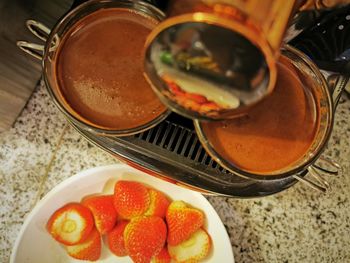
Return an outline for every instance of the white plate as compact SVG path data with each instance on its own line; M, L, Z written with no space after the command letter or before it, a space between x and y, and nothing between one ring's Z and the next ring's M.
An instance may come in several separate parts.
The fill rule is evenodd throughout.
M46 222L55 210L69 202L79 201L85 196L90 194L103 192L109 194L113 192L113 186L116 181L121 179L141 182L165 193L173 200L182 200L191 205L202 210L205 214L206 219L205 228L211 236L213 246L210 255L202 262L217 262L234 263L232 248L224 226L216 212L207 200L200 194L196 192L182 188L149 175L122 164L116 165L93 168L79 173L66 180L58 185L47 194L36 206L27 217L22 227L14 246L10 260L11 263L26 263L85 262L80 260L76 260L69 257L63 247L50 236L45 228ZM132 262L129 257L117 257L111 254L106 245L103 245L102 254L101 258L99 262Z

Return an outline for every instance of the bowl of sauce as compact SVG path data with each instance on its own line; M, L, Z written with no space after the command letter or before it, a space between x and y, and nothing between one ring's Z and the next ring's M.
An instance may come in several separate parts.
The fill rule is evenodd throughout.
M276 85L273 92L265 99L250 109L242 116L234 119L212 122L195 121L196 131L202 144L209 154L222 166L234 173L247 178L259 180L280 179L302 171L318 157L323 149L325 144L328 139L332 124L332 117L333 113L330 95L328 91L326 82L312 63L298 51L291 47L285 47L277 64L278 72Z
M143 74L143 49L146 38L153 28L159 23L163 16L162 12L147 3L131 1L90 1L79 6L62 18L51 32L46 44L43 60L44 76L46 85L56 104L71 121L80 127L103 135L124 136L141 132L154 126L166 118L169 112L154 93Z

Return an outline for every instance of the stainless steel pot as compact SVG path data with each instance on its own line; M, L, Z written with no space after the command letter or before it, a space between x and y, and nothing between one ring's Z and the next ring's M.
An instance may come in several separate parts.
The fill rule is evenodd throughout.
M321 168L314 164L316 160L320 159L329 139L332 130L334 113L339 97L344 86L339 82L331 92L327 82L315 64L301 52L290 46L286 45L282 50L282 54L304 75L309 79L305 85L313 95L316 104L317 104L320 126L316 133L311 145L304 155L296 162L282 169L277 170L273 172L259 174L242 169L236 164L224 158L224 156L216 150L214 145L207 136L203 128L203 122L196 120L194 121L195 129L202 144L211 157L222 166L234 174L248 179L260 181L281 180L289 177L293 177L318 190L325 191L329 186L327 182L322 176L322 174L332 174L337 173L340 168L338 164L328 158L322 158L323 163L327 163L334 168L330 171ZM307 170L310 175L315 178L317 182L310 181L300 174Z
M144 131L153 127L165 119L168 115L170 111L166 110L151 121L147 123L134 128L118 130L101 127L91 122L84 118L76 111L71 107L62 93L55 74L56 68L56 60L60 45L67 32L82 18L92 13L101 9L112 8L123 8L137 12L161 22L165 15L158 9L152 5L142 1L134 0L122 0L118 1L108 0L93 0L82 4L72 10L59 20L52 30L37 21L29 20L26 23L27 28L36 36L46 44L29 43L25 41L18 41L17 46L28 54L42 61L42 74L48 91L57 107L60 109L69 120L82 129L101 135L112 136L126 136L138 133Z

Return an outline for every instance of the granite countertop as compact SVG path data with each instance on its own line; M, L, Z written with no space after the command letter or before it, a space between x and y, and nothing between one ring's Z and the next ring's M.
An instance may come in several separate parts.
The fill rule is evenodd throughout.
M215 197L208 198L220 216L229 234L236 262L350 262L350 99L344 94L337 109L333 133L325 154L340 163L343 168L343 174L327 178L332 188L326 195L315 191L300 183L285 191L275 195L257 199L240 200L231 198ZM82 170L97 166L119 162L98 148L90 144L68 125L63 116L52 103L42 83L36 90L12 129L0 134L0 197L1 201L0 216L0 262L8 262L12 247L26 216L40 199L58 183Z

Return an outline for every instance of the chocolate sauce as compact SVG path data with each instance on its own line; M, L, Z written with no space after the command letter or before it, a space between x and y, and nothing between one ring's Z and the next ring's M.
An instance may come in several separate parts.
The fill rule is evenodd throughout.
M305 86L296 69L286 58L282 57L278 64L278 74L277 83L274 90L270 96L249 110L246 116L232 120L219 122L202 123L203 130L213 147L220 155L240 169L257 174L273 174L280 170L286 169L299 160L309 149L314 139L319 126L319 117L317 106L310 91Z
M61 92L67 103L80 118L98 128L121 130L133 128L143 125L153 120L166 110L165 106L160 102L143 76L143 62L142 51L147 36L158 22L151 18L127 9L117 8L99 10L83 18L72 27L62 40L56 61L56 72L58 84Z

